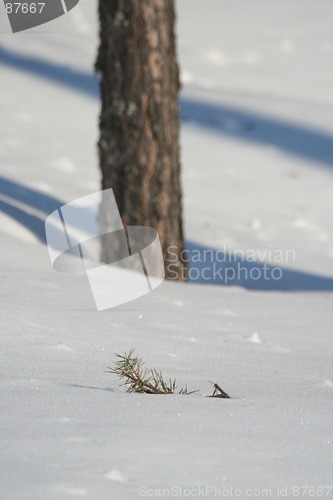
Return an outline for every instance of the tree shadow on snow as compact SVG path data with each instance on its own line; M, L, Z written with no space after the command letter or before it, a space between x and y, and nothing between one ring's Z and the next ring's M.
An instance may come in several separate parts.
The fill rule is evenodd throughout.
M46 244L45 227L45 220L40 213L48 215L61 206L63 202L56 198L6 178L0 176L0 210L7 215L21 224L31 232L41 243Z
M0 64L14 69L23 72L31 74L43 79L69 88L94 98L98 97L98 80L94 75L59 64L46 61L38 58L20 54L9 50L0 46Z
M318 275L302 271L297 271L283 266L283 263L277 261L274 251L271 252L271 263L265 261L261 258L255 261L244 251L241 255L220 250L208 248L192 242L187 242L185 246L187 251L186 255L189 259L189 282L193 283L226 286L239 286L249 290L266 291L297 292L316 292L333 291L333 278Z
M183 122L196 124L226 136L231 136L239 140L275 147L289 154L308 160L316 161L327 167L333 167L333 136L327 133L303 126L248 111L243 111L238 108L219 104L214 104L183 97L180 100L181 115ZM14 69L18 71L29 73L43 79L66 87L94 98L98 98L99 94L98 87L98 78L92 73L77 70L57 63L49 62L39 58L19 54L0 46L0 64Z
M294 292L299 291L320 292L333 291L333 278L325 277L310 273L288 269L277 264L266 264L262 262L253 262L233 254L231 256L216 249L210 249L192 242L187 242L186 247L192 260L190 264L190 282L201 284L214 284L222 286L240 286L249 290L282 291ZM0 176L0 209L35 235L42 244L46 244L45 231L45 218L52 212L66 203L59 199ZM86 219L92 216L91 211L83 206L81 216L76 218L82 226ZM39 215L30 212L36 210ZM64 235L59 235L60 242ZM276 268L282 270L277 272Z
M333 167L333 135L307 127L283 121L276 118L267 117L253 112L244 111L230 106L213 104L196 101L186 98L182 98L180 103L182 120L189 123L193 123L210 129L215 132L243 141L261 144L266 147L270 146L297 157L318 162L327 167Z
M45 223L45 219L53 212L61 207L65 202L51 195L47 194L4 177L0 176L0 210L7 215L18 222L32 233L42 244L46 244ZM95 215L92 208L87 207L77 208L73 207L72 212L78 211L78 214L75 218L76 224L76 229L86 230L87 221L91 222ZM63 234L58 231L54 226L53 231L54 240L56 241L55 235L60 234L58 239L61 244L63 238ZM62 244L59 249L63 250Z

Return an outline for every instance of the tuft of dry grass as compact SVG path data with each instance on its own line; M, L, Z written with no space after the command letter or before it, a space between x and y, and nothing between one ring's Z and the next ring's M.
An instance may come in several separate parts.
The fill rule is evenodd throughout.
M188 395L198 391L193 391L189 392L186 386L178 391L176 385L176 379L165 380L161 372L155 369L148 369L144 368L144 361L135 355L135 350L133 349L123 355L116 354L117 358L114 368L108 367L107 373L111 373L116 375L125 381L122 385L126 386L128 392L132 392L152 394L175 394L175 393Z

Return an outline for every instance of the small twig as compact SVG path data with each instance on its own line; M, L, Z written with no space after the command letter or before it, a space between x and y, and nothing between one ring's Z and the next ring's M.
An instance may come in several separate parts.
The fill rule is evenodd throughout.
M224 391L222 389L218 384L210 381L209 382L213 384L214 388L213 394L209 396L207 396L205 397L221 398L231 399L229 395Z

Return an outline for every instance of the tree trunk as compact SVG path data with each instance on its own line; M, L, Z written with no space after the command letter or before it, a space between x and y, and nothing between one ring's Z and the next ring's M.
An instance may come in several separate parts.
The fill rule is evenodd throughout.
M102 177L102 190L112 187L124 226L143 225L155 228L159 235L164 257L166 277L170 279L186 280L186 267L181 255L183 248L182 205L179 151L179 111L178 106L179 78L174 30L175 16L173 0L99 0L100 34L100 44L96 68L101 77L102 108L100 118L100 139L98 144ZM102 261L108 262L108 245L102 247ZM101 225L107 226L108 215L101 213Z

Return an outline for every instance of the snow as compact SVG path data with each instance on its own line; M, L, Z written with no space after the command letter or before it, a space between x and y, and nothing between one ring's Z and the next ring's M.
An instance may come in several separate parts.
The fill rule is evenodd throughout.
M0 496L7 500L62 500L74 498L131 500L143 496L157 498L164 488L189 488L191 497L199 496L199 488L220 488L225 498L251 498L279 497L294 498L299 486L329 486L333 478L332 428L333 376L332 371L333 229L331 221L333 202L332 57L333 45L333 3L313 0L275 1L178 0L178 40L183 79L182 106L182 151L186 238L189 251L229 249L233 252L295 251L296 258L282 262L283 280L236 280L233 287L219 286L219 280L182 285L166 282L145 297L112 309L97 313L87 277L54 272L45 246L44 219L59 206L100 189L96 155L98 103L97 83L92 71L97 43L96 2L83 0L71 13L30 33L10 35L1 5L0 48L1 81L0 166L1 337ZM133 349L152 367L200 392L192 395L156 396L127 393L115 377L105 372L118 354ZM228 400L203 397L212 394L211 380L218 383L233 398ZM304 490L303 498L321 497L320 490ZM256 263L239 261L250 271Z

